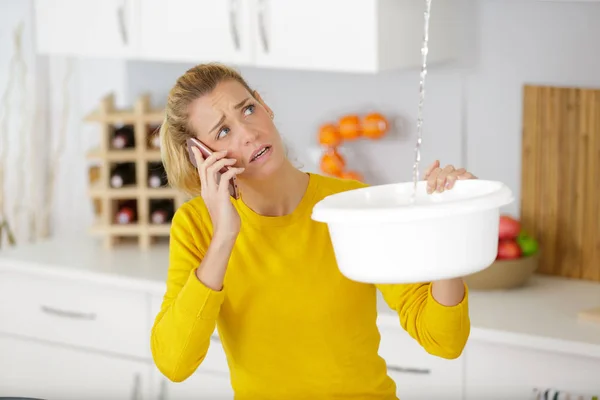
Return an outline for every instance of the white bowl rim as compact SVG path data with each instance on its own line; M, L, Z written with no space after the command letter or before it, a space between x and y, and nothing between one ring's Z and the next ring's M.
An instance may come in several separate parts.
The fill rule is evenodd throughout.
M462 199L443 202L432 202L416 204L401 204L389 207L375 207L371 208L359 207L354 208L340 205L352 198L364 201L369 191L391 190L401 187L408 187L412 190L413 182L408 182L380 185L376 185L351 190L327 196L316 204L312 211L312 220L328 223L346 223L350 224L415 221L483 211L499 208L514 201L512 191L502 182L489 180L473 179L474 180L456 181L455 188L460 185L483 186L495 186L496 189L484 194L477 194ZM426 182L420 181L417 189L422 195L426 188ZM445 193L436 193L435 196L444 196Z

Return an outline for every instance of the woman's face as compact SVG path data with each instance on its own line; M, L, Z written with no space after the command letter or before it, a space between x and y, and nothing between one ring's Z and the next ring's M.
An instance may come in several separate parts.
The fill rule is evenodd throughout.
M190 123L196 133L196 137L214 151L227 150L227 157L237 159L236 167L246 167L240 177L259 179L268 177L282 165L286 158L283 144L280 136L273 122L272 112L256 92L254 98L243 85L236 81L230 80L219 83L212 92L194 101L190 106Z

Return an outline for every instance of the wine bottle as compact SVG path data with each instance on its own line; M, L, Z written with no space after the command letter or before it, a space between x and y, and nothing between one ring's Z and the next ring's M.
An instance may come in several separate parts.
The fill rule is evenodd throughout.
M160 149L160 141L159 130L160 126L149 126L148 129L149 144L151 149Z
M130 125L126 125L116 129L112 139L112 144L113 148L121 149L126 148L135 147L135 137L133 127Z
M129 201L125 201L119 204L118 209L115 216L115 222L119 224L129 224L135 222L137 219L137 210L136 203L133 199Z
M166 172L162 163L158 162L159 163L149 163L148 168L148 186L152 188L157 188L166 186L168 182L167 179Z
M116 165L113 169L111 173L111 178L110 182L112 187L116 188L120 188L126 185L133 184L136 182L136 178L135 163L122 163Z
M151 223L156 224L164 224L170 222L174 214L174 204L172 200L155 200L150 203L150 219Z

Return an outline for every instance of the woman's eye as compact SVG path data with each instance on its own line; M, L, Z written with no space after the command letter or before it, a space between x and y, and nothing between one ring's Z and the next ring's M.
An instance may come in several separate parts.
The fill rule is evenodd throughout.
M254 113L255 107L254 105L249 105L249 106L245 108L244 113L246 116L250 115Z
M229 128L224 127L218 132L217 137L217 139L220 139L225 136L229 133Z

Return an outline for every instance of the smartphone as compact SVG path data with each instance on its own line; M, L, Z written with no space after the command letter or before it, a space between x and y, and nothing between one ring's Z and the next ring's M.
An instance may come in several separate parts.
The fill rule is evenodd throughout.
M188 149L189 158L192 164L197 168L197 165L194 154L191 147L195 147L199 149L203 157L206 158L212 154L213 150L211 149L199 140L195 138L190 138L186 140ZM229 183L229 191L231 196L235 199L239 199L240 195L236 180L234 176ZM229 166L225 166L218 172L222 174L226 172L229 168Z

